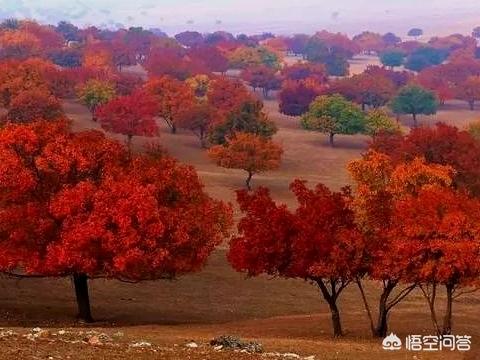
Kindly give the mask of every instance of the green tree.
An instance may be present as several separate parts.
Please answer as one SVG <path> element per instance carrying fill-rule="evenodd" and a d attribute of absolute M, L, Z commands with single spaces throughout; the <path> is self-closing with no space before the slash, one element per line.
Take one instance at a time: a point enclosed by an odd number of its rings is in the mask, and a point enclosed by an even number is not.
<path fill-rule="evenodd" d="M 417 115 L 421 114 L 426 115 L 432 115 L 436 113 L 438 106 L 438 101 L 435 94 L 431 91 L 425 89 L 417 85 L 408 85 L 403 87 L 390 103 L 390 107 L 395 114 L 411 114 L 413 118 L 414 127 L 417 127 Z"/>
<path fill-rule="evenodd" d="M 334 134 L 346 134 L 351 135 L 365 132 L 365 115 L 357 105 L 347 100 L 341 95 L 335 94 L 333 95 L 326 95 L 317 97 L 310 105 L 309 110 L 302 118 L 301 123 L 304 128 L 308 130 L 318 131 L 329 135 L 330 146 L 334 147 Z"/>
<path fill-rule="evenodd" d="M 380 55 L 380 60 L 383 65 L 391 68 L 402 65 L 404 61 L 405 55 L 403 51 L 396 49 L 392 49 L 384 52 Z"/>
<path fill-rule="evenodd" d="M 472 137 L 478 141 L 480 141 L 480 120 L 478 120 L 471 123 L 470 124 L 468 128 L 468 131 Z"/>
<path fill-rule="evenodd" d="M 400 132 L 399 126 L 395 122 L 384 110 L 378 109 L 374 109 L 368 113 L 365 120 L 366 121 L 365 128 L 365 133 L 373 137 L 374 137 L 380 133 L 396 133 Z"/>
<path fill-rule="evenodd" d="M 236 109 L 232 111 L 227 115 L 225 120 L 212 127 L 209 132 L 209 142 L 214 145 L 218 145 L 225 144 L 235 133 L 239 132 L 255 134 L 265 138 L 270 139 L 277 130 L 275 124 L 269 120 L 265 113 L 263 111 L 263 105 L 260 101 L 252 100 L 248 100 Z"/>
<path fill-rule="evenodd" d="M 77 91 L 77 94 L 80 100 L 88 107 L 92 114 L 93 119 L 95 120 L 95 110 L 101 105 L 105 104 L 114 98 L 116 94 L 115 87 L 112 83 L 98 80 L 94 79 L 90 79 L 84 84 L 79 87 Z"/>

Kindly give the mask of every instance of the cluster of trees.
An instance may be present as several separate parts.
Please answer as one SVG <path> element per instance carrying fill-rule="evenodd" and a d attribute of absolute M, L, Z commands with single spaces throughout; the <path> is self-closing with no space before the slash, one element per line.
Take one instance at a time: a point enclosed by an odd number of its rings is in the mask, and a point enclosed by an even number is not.
<path fill-rule="evenodd" d="M 244 214 L 238 225 L 238 234 L 231 240 L 228 258 L 235 269 L 253 276 L 264 274 L 282 277 L 303 279 L 317 285 L 331 312 L 334 336 L 342 336 L 342 328 L 338 301 L 346 287 L 357 285 L 373 336 L 383 337 L 387 334 L 389 313 L 416 288 L 423 294 L 431 314 L 432 323 L 438 334 L 450 334 L 452 330 L 453 301 L 464 293 L 476 290 L 480 273 L 480 242 L 478 185 L 480 153 L 480 144 L 468 133 L 440 123 L 434 128 L 419 128 L 404 136 L 397 134 L 384 134 L 375 138 L 370 148 L 360 160 L 353 161 L 347 166 L 355 185 L 335 193 L 320 183 L 311 190 L 304 181 L 296 180 L 290 186 L 297 199 L 298 206 L 294 211 L 274 201 L 266 188 L 260 188 L 252 193 L 237 191 L 237 199 Z M 382 286 L 375 310 L 365 295 L 363 283 L 367 279 L 380 281 Z M 446 301 L 443 322 L 438 312 L 437 294 L 441 287 L 445 289 Z"/>

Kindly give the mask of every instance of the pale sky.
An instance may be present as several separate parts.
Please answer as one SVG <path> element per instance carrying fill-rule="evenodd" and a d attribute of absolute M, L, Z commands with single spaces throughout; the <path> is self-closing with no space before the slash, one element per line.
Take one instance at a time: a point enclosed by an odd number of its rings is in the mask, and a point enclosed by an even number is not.
<path fill-rule="evenodd" d="M 62 19 L 68 20 L 78 25 L 93 25 L 109 27 L 138 25 L 148 27 L 157 27 L 171 34 L 188 29 L 204 32 L 223 29 L 232 32 L 259 33 L 265 31 L 271 31 L 278 33 L 313 32 L 324 28 L 328 30 L 346 32 L 352 35 L 366 29 L 380 32 L 395 31 L 401 35 L 412 27 L 421 27 L 428 33 L 450 33 L 455 32 L 468 33 L 474 25 L 480 25 L 480 0 L 465 0 L 461 1 L 443 0 L 272 0 L 89 0 L 0 0 L 0 17 L 21 17 L 34 18 L 43 22 L 55 23 Z"/>

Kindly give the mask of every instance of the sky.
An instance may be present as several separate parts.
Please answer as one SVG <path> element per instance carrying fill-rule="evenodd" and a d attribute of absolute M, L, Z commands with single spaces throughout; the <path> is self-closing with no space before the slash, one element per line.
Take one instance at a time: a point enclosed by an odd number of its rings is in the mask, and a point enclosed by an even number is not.
<path fill-rule="evenodd" d="M 123 27 L 134 26 L 155 27 L 172 34 L 185 30 L 196 30 L 202 32 L 225 30 L 235 33 L 258 33 L 269 31 L 281 34 L 288 34 L 301 32 L 312 33 L 321 29 L 344 32 L 352 35 L 365 30 L 384 32 L 393 31 L 403 34 L 411 27 L 420 27 L 429 32 L 438 34 L 455 32 L 466 33 L 470 32 L 473 26 L 480 25 L 480 0 L 464 0 L 460 1 L 443 0 L 260 0 L 78 0 L 0 0 L 0 18 L 14 17 L 23 18 L 33 18 L 45 23 L 56 23 L 61 20 L 65 19 L 81 26 L 92 25 L 107 27 Z"/>

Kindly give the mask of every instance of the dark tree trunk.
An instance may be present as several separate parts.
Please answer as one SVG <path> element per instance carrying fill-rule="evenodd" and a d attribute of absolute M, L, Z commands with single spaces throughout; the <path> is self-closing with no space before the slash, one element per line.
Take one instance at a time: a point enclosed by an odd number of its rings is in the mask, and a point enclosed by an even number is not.
<path fill-rule="evenodd" d="M 383 291 L 380 298 L 379 304 L 377 324 L 374 332 L 374 336 L 379 337 L 384 337 L 387 335 L 388 327 L 388 310 L 389 312 L 388 304 L 388 300 L 391 293 L 396 286 L 395 282 L 388 281 L 384 286 Z"/>
<path fill-rule="evenodd" d="M 335 135 L 334 133 L 330 133 L 329 136 L 329 143 L 331 147 L 332 147 L 336 146 L 334 144 L 334 135 Z"/>
<path fill-rule="evenodd" d="M 416 128 L 418 124 L 417 123 L 417 114 L 415 113 L 412 114 L 414 126 Z"/>
<path fill-rule="evenodd" d="M 375 336 L 376 332 L 372 314 L 370 308 L 369 304 L 362 285 L 362 280 L 359 278 L 357 278 L 356 282 L 361 294 L 362 300 L 364 304 L 367 315 L 370 323 L 370 327 L 372 335 L 373 336 Z"/>
<path fill-rule="evenodd" d="M 176 134 L 177 133 L 177 129 L 176 124 L 172 122 L 171 127 L 171 132 L 172 134 Z"/>
<path fill-rule="evenodd" d="M 334 337 L 339 337 L 343 336 L 343 332 L 342 328 L 341 323 L 340 313 L 336 303 L 339 295 L 342 290 L 345 286 L 341 286 L 338 290 L 336 287 L 338 281 L 330 280 L 331 288 L 331 293 L 322 279 L 316 280 L 319 287 L 324 298 L 328 304 L 331 313 L 331 317 Z"/>
<path fill-rule="evenodd" d="M 447 303 L 446 310 L 444 318 L 443 326 L 443 330 L 442 331 L 443 335 L 449 335 L 451 334 L 452 326 L 452 313 L 453 299 L 453 295 L 454 285 L 450 283 L 446 285 L 447 297 Z"/>
<path fill-rule="evenodd" d="M 251 190 L 251 180 L 253 176 L 253 173 L 252 172 L 248 172 L 248 176 L 245 183 L 246 183 L 246 186 L 248 190 Z"/>
<path fill-rule="evenodd" d="M 365 111 L 366 107 L 365 103 L 363 101 L 361 105 L 362 111 Z"/>
<path fill-rule="evenodd" d="M 131 147 L 132 143 L 133 135 L 129 134 L 128 136 L 127 134 L 127 147 L 130 154 L 131 152 Z"/>
<path fill-rule="evenodd" d="M 469 103 L 469 107 L 471 111 L 474 111 L 475 109 L 475 101 L 472 100 L 472 101 L 467 102 Z"/>
<path fill-rule="evenodd" d="M 205 132 L 203 128 L 200 129 L 200 134 L 199 139 L 200 137 L 200 143 L 202 148 L 206 148 L 206 145 Z"/>
<path fill-rule="evenodd" d="M 74 274 L 73 277 L 75 289 L 76 299 L 78 307 L 78 318 L 88 323 L 93 322 L 93 317 L 92 319 L 89 299 L 88 286 L 88 278 L 86 274 Z"/>
<path fill-rule="evenodd" d="M 338 337 L 343 336 L 343 332 L 341 324 L 340 315 L 338 308 L 335 301 L 331 301 L 333 302 L 329 302 L 329 307 L 331 312 L 331 316 L 333 329 L 333 333 L 334 337 Z"/>

